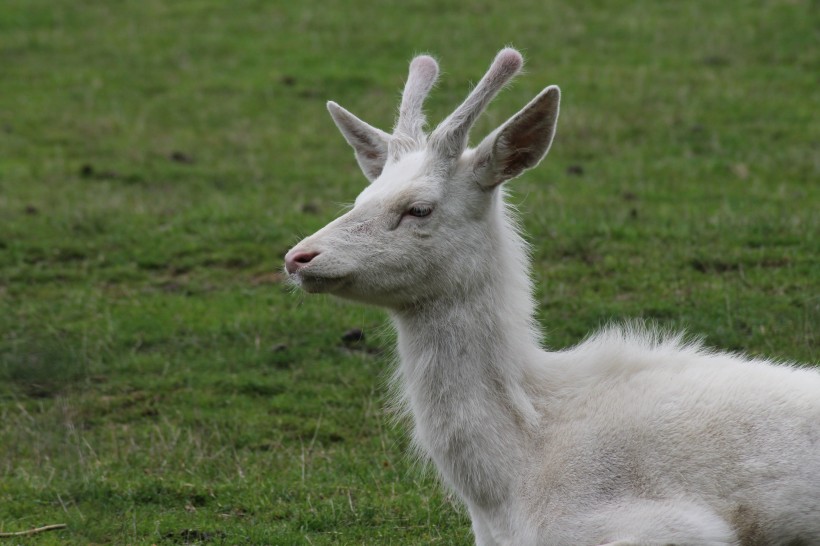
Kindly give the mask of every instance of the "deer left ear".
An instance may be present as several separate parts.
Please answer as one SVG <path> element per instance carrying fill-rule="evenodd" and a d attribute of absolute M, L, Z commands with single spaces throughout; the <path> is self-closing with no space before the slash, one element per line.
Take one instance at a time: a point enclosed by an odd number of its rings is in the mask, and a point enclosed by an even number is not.
<path fill-rule="evenodd" d="M 559 112 L 560 92 L 558 86 L 550 86 L 545 89 L 525 107 L 494 132 L 487 136 L 476 149 L 474 159 L 474 169 L 480 185 L 487 188 L 494 187 L 521 174 L 525 171 L 538 165 L 550 148 L 555 132 Z"/>
<path fill-rule="evenodd" d="M 326 105 L 333 120 L 346 140 L 354 150 L 356 158 L 364 174 L 371 182 L 379 177 L 387 160 L 389 143 L 391 139 L 390 135 L 364 122 L 334 102 L 330 101 Z"/>

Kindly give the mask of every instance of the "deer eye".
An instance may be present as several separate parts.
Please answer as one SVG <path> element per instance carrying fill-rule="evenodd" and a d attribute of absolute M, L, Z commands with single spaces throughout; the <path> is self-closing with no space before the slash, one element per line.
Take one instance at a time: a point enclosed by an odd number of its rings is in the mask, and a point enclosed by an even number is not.
<path fill-rule="evenodd" d="M 431 205 L 425 204 L 414 204 L 406 211 L 405 215 L 421 218 L 429 216 L 432 212 L 433 208 Z"/>

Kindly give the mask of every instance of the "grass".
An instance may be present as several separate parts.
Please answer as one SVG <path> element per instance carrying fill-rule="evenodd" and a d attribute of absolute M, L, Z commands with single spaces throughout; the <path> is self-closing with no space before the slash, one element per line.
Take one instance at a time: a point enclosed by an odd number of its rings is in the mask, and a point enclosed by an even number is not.
<path fill-rule="evenodd" d="M 384 382 L 393 338 L 380 311 L 292 293 L 278 274 L 286 248 L 332 219 L 364 183 L 350 152 L 326 115 L 323 102 L 332 98 L 379 127 L 389 127 L 409 58 L 421 50 L 439 54 L 445 74 L 429 102 L 430 118 L 438 121 L 455 106 L 501 46 L 514 43 L 529 59 L 528 74 L 499 98 L 474 132 L 477 138 L 504 120 L 550 82 L 561 84 L 565 98 L 555 146 L 543 166 L 511 184 L 533 247 L 541 320 L 551 347 L 565 347 L 612 318 L 641 317 L 704 335 L 710 345 L 805 362 L 818 361 L 820 156 L 818 14 L 811 1 L 649 2 L 414 1 L 376 7 L 363 2 L 285 2 L 7 0 L 0 8 L 0 434 L 0 532 L 65 522 L 66 529 L 14 541 L 23 544 L 471 544 L 470 524 L 456 502 L 406 456 L 405 433 L 386 416 Z M 363 343 L 340 340 L 351 327 L 365 331 Z"/>

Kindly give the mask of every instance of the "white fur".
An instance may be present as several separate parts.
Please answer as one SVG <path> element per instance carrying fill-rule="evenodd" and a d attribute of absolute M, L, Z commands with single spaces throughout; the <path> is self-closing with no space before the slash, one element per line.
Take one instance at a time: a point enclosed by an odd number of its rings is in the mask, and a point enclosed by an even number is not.
<path fill-rule="evenodd" d="M 550 87 L 474 149 L 465 149 L 468 129 L 493 96 L 522 67 L 519 53 L 504 49 L 466 101 L 426 139 L 420 105 L 439 72 L 430 56 L 412 63 L 399 120 L 392 135 L 377 130 L 333 104 L 329 108 L 371 182 L 349 212 L 298 244 L 285 258 L 290 277 L 309 292 L 325 292 L 387 308 L 398 332 L 399 367 L 396 375 L 419 449 L 433 460 L 444 482 L 458 493 L 470 511 L 477 545 L 739 545 L 820 544 L 820 375 L 817 371 L 706 350 L 699 345 L 637 326 L 604 329 L 570 351 L 544 351 L 535 322 L 527 250 L 505 201 L 501 183 L 538 164 L 550 146 L 558 113 L 559 89 Z"/>

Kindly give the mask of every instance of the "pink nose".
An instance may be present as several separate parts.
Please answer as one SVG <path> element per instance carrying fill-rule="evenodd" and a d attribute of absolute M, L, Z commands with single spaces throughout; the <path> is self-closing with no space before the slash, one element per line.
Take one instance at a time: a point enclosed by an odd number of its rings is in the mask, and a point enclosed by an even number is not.
<path fill-rule="evenodd" d="M 303 267 L 319 254 L 319 252 L 306 252 L 302 251 L 292 254 L 288 253 L 285 258 L 285 264 L 286 270 L 289 274 L 293 274 Z"/>

